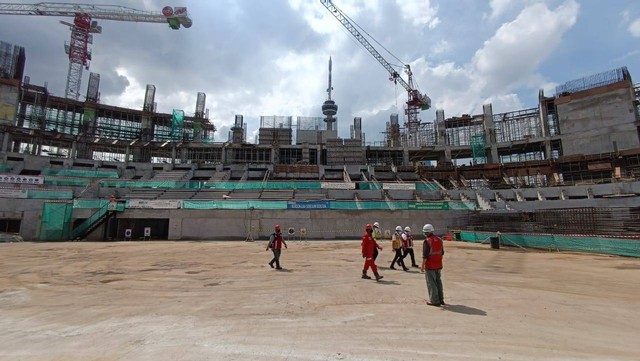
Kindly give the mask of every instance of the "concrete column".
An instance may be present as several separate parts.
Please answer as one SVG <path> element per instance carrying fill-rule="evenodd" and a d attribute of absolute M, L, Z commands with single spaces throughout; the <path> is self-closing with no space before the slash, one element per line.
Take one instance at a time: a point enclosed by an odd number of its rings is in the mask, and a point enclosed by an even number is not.
<path fill-rule="evenodd" d="M 495 131 L 495 127 L 493 119 L 492 104 L 484 104 L 483 107 L 483 124 L 485 132 L 485 141 L 486 145 L 489 149 L 487 156 L 487 163 L 499 163 L 498 149 Z"/>
<path fill-rule="evenodd" d="M 408 146 L 406 143 L 403 148 L 403 165 L 410 165 L 409 160 L 409 151 Z"/>
<path fill-rule="evenodd" d="M 0 149 L 0 153 L 4 153 L 9 151 L 9 147 L 11 135 L 9 132 L 4 132 L 2 138 L 2 144 Z"/>
<path fill-rule="evenodd" d="M 77 141 L 74 140 L 72 143 L 72 146 L 71 151 L 69 157 L 72 159 L 76 159 L 77 157 Z"/>
<path fill-rule="evenodd" d="M 302 145 L 302 161 L 305 162 L 309 163 L 309 144 L 305 142 Z"/>
<path fill-rule="evenodd" d="M 445 117 L 444 110 L 436 110 L 436 124 L 437 128 L 436 137 L 436 144 L 444 147 L 444 153 L 438 161 L 443 162 L 451 162 L 452 159 L 450 143 L 447 137 L 445 121 Z"/>
<path fill-rule="evenodd" d="M 551 147 L 550 133 L 548 119 L 548 108 L 547 103 L 545 100 L 543 89 L 539 89 L 539 114 L 541 129 L 541 133 L 544 138 L 544 159 L 551 159 L 552 154 Z"/>
<path fill-rule="evenodd" d="M 172 149 L 171 164 L 174 165 L 176 164 L 175 159 L 176 161 L 176 149 L 175 144 L 172 144 Z"/>

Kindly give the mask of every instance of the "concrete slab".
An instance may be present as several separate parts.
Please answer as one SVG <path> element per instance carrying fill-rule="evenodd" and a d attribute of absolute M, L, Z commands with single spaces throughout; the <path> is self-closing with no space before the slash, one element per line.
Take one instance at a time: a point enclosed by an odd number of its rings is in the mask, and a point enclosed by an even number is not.
<path fill-rule="evenodd" d="M 506 248 L 493 250 L 487 245 L 447 242 L 443 278 L 447 306 L 440 308 L 425 305 L 426 291 L 424 276 L 416 269 L 406 272 L 381 268 L 382 282 L 360 279 L 362 264 L 358 241 L 292 241 L 282 255 L 283 272 L 268 267 L 271 252 L 265 251 L 266 242 L 147 242 L 111 243 L 0 243 L 0 360 L 425 360 L 538 360 L 636 360 L 640 352 L 639 259 L 584 254 L 554 253 Z M 377 262 L 387 267 L 392 257 L 388 240 Z"/>

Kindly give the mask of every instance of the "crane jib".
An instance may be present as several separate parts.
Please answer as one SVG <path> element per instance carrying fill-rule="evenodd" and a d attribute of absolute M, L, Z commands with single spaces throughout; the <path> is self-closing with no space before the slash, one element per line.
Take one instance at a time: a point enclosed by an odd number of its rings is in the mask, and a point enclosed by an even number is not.
<path fill-rule="evenodd" d="M 331 0 L 319 0 L 322 4 L 370 53 L 390 74 L 390 80 L 401 85 L 407 91 L 409 100 L 407 102 L 407 106 L 414 109 L 418 108 L 425 111 L 431 107 L 431 99 L 425 94 L 420 94 L 418 90 L 414 88 L 412 73 L 409 65 L 405 65 L 405 71 L 408 76 L 408 82 L 404 80 L 394 68 L 356 28 L 349 20 L 347 15 L 344 14 L 338 7 L 333 4 Z M 412 117 L 416 116 L 416 112 L 408 109 L 407 114 Z M 420 121 L 416 119 L 410 119 L 408 123 Z"/>

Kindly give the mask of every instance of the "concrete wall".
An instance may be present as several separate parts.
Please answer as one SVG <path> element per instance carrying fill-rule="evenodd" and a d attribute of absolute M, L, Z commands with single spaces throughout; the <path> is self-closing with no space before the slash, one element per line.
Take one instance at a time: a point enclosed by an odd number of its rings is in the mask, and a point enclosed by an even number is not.
<path fill-rule="evenodd" d="M 358 239 L 364 232 L 364 226 L 368 223 L 379 222 L 384 230 L 393 230 L 396 225 L 410 226 L 420 238 L 422 226 L 426 223 L 434 224 L 437 233 L 445 233 L 449 228 L 458 226 L 466 211 L 407 210 L 403 211 L 315 210 L 310 211 L 300 210 L 155 210 L 130 209 L 118 214 L 118 219 L 137 218 L 154 218 L 169 219 L 169 239 L 176 240 L 245 240 L 250 228 L 254 240 L 266 240 L 272 232 L 275 224 L 279 224 L 285 233 L 292 226 L 298 233 L 301 228 L 307 228 L 307 239 Z M 102 230 L 98 229 L 92 235 L 93 239 L 102 235 Z"/>
<path fill-rule="evenodd" d="M 640 146 L 635 114 L 633 107 L 633 96 L 630 86 L 623 82 L 606 87 L 598 88 L 560 98 L 556 102 L 562 139 L 563 154 L 567 155 L 576 154 L 589 154 L 609 152 L 615 151 L 614 146 L 615 141 L 618 150 L 632 149 Z"/>
<path fill-rule="evenodd" d="M 7 219 L 21 219 L 20 234 L 24 240 L 37 240 L 41 221 L 44 200 L 34 199 L 18 199 L 0 198 L 0 217 Z"/>

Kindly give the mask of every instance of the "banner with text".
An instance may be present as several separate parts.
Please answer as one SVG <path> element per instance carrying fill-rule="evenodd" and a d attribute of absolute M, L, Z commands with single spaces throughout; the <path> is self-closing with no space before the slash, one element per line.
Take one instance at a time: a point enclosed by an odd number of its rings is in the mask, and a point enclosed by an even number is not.
<path fill-rule="evenodd" d="M 415 183 L 383 183 L 383 189 L 388 190 L 415 190 L 416 188 Z"/>
<path fill-rule="evenodd" d="M 44 177 L 38 176 L 27 175 L 5 174 L 0 174 L 0 183 L 9 183 L 32 184 L 37 184 L 41 185 L 44 184 Z"/>
<path fill-rule="evenodd" d="M 324 189 L 355 189 L 355 183 L 351 182 L 350 183 L 336 182 L 321 182 L 321 188 Z"/>
<path fill-rule="evenodd" d="M 131 199 L 127 201 L 127 208 L 132 208 L 155 209 L 177 209 L 181 208 L 181 201 L 173 200 L 149 200 L 135 199 Z"/>
<path fill-rule="evenodd" d="M 328 201 L 295 201 L 293 202 L 288 202 L 287 207 L 289 209 L 306 209 L 310 210 L 317 209 L 329 209 L 330 207 L 330 202 Z"/>

